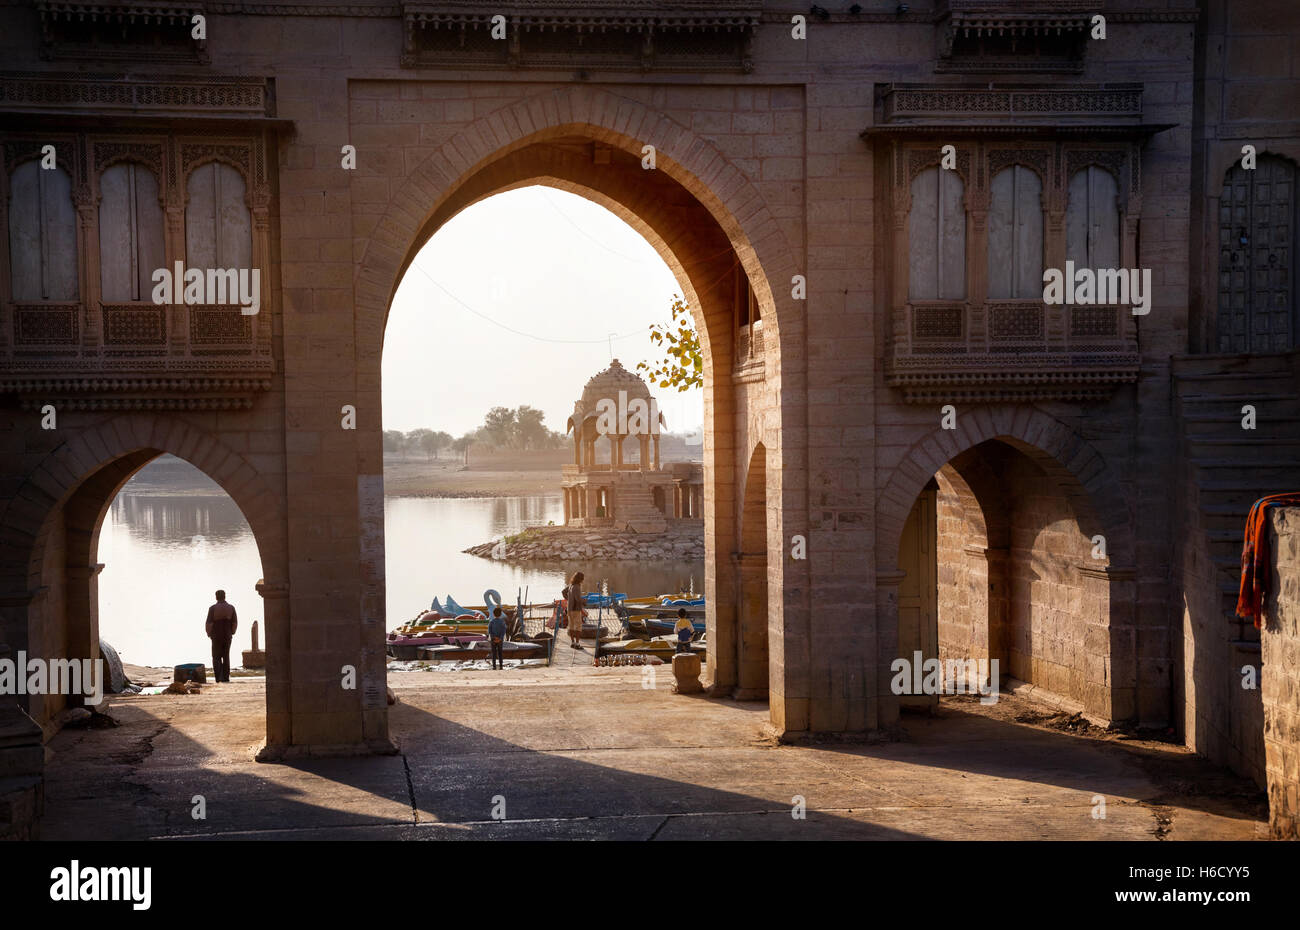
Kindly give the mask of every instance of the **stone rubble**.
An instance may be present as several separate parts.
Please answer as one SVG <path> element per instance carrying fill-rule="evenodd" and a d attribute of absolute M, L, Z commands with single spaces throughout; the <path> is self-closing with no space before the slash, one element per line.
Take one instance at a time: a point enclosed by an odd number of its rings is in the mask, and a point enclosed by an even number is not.
<path fill-rule="evenodd" d="M 570 527 L 533 527 L 514 537 L 491 541 L 465 549 L 465 553 L 511 562 L 534 561 L 571 561 L 582 560 L 615 561 L 650 560 L 680 562 L 703 561 L 705 553 L 702 528 L 675 528 L 663 533 L 640 534 L 619 530 L 575 530 Z"/>

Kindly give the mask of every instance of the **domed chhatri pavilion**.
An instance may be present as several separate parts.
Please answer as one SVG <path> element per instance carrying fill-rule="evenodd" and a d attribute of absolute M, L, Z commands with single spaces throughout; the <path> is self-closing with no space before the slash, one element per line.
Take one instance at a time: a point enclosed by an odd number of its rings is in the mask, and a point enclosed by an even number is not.
<path fill-rule="evenodd" d="M 665 469 L 660 462 L 660 427 L 666 424 L 645 381 L 614 359 L 609 367 L 589 379 L 566 427 L 574 436 L 574 463 L 563 467 L 562 478 L 565 524 L 576 527 L 616 527 L 639 533 L 665 532 L 671 523 L 703 520 L 703 465 L 692 463 L 672 463 Z"/>

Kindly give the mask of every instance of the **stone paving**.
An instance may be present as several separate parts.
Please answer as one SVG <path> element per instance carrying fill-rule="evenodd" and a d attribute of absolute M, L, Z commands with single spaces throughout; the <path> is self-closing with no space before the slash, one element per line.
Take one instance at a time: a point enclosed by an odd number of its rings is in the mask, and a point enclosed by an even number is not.
<path fill-rule="evenodd" d="M 768 737 L 766 704 L 672 695 L 670 672 L 660 666 L 649 689 L 641 668 L 568 668 L 389 673 L 398 701 L 389 717 L 397 755 L 257 763 L 253 757 L 264 736 L 264 685 L 258 680 L 206 687 L 198 696 L 127 696 L 112 699 L 117 728 L 65 729 L 51 741 L 43 839 L 171 837 L 301 839 L 599 838 L 646 839 L 1253 839 L 1267 835 L 1260 791 L 1177 746 L 1081 736 L 1014 719 L 1038 720 L 1053 711 L 1006 694 L 995 709 L 962 699 L 947 700 L 935 716 L 905 716 L 902 740 L 867 744 L 780 745 Z M 196 794 L 204 796 L 206 820 L 191 817 Z M 1098 794 L 1106 799 L 1106 819 L 1093 818 Z M 791 816 L 796 797 L 804 799 L 806 819 Z"/>

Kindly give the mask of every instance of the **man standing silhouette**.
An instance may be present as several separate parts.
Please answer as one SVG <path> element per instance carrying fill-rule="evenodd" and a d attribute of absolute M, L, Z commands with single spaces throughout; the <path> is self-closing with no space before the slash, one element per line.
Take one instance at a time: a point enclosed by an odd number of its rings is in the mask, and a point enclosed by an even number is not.
<path fill-rule="evenodd" d="M 230 682 L 229 653 L 233 636 L 237 627 L 237 615 L 234 606 L 226 601 L 226 594 L 224 590 L 215 591 L 216 601 L 209 609 L 205 626 L 207 634 L 211 640 L 214 678 L 216 682 Z"/>

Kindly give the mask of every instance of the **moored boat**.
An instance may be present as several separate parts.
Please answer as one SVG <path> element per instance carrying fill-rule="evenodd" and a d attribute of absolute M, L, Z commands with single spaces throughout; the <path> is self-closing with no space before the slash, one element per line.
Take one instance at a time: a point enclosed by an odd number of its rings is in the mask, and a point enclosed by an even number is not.
<path fill-rule="evenodd" d="M 449 645 L 423 646 L 418 648 L 418 658 L 428 660 L 471 659 L 490 659 L 490 646 L 485 640 L 463 646 Z M 506 641 L 503 645 L 503 657 L 514 659 L 538 658 L 545 654 L 545 646 L 539 643 Z"/>
<path fill-rule="evenodd" d="M 627 618 L 629 628 L 635 631 L 642 630 L 653 636 L 671 635 L 675 633 L 676 615 L 668 617 L 635 616 Z M 706 627 L 703 619 L 692 619 L 692 625 L 697 634 L 704 632 Z"/>
<path fill-rule="evenodd" d="M 603 643 L 599 646 L 598 655 L 615 654 L 628 654 L 655 655 L 665 659 L 670 659 L 677 650 L 677 644 L 671 640 L 661 639 L 629 639 Z M 701 642 L 692 642 L 691 651 L 701 656 L 706 652 L 705 644 Z"/>
<path fill-rule="evenodd" d="M 442 632 L 427 629 L 422 631 L 413 631 L 406 633 L 395 631 L 388 635 L 386 645 L 387 654 L 395 659 L 411 660 L 420 658 L 419 651 L 422 647 L 448 645 L 466 647 L 486 639 L 486 633 Z"/>

